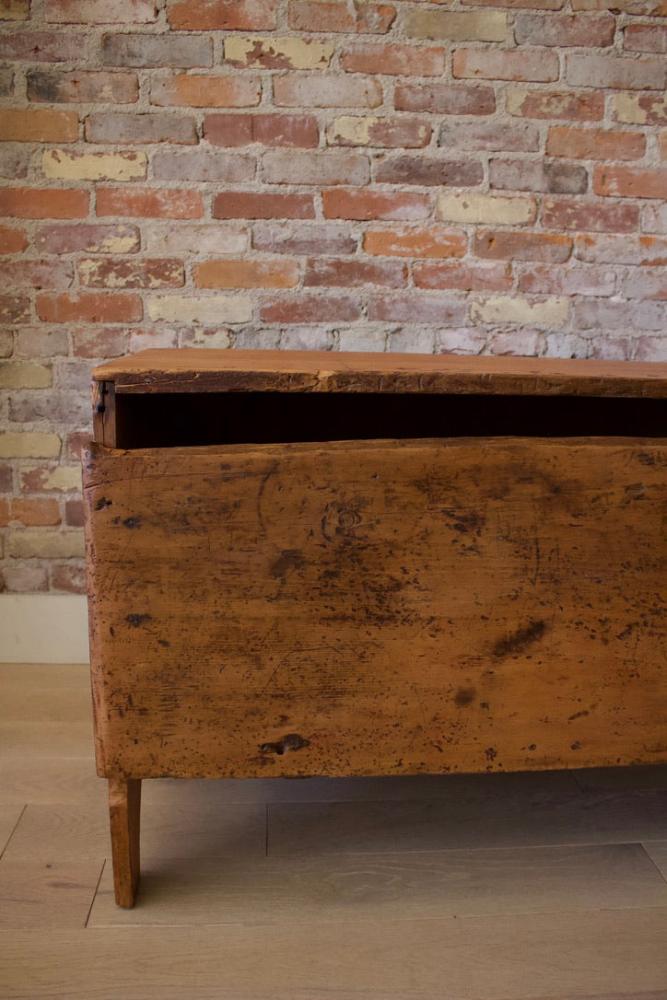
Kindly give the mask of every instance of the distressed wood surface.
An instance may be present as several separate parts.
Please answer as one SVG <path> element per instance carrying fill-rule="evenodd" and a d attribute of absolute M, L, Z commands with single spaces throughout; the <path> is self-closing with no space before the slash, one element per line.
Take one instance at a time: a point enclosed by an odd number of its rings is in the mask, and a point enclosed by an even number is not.
<path fill-rule="evenodd" d="M 402 393 L 407 392 L 610 396 L 667 397 L 667 364 L 518 357 L 471 357 L 448 355 L 259 350 L 255 351 L 185 349 L 151 349 L 107 362 L 93 371 L 95 381 L 114 383 L 116 392 L 196 392 L 219 391 L 364 392 Z"/>
<path fill-rule="evenodd" d="M 506 438 L 113 451 L 92 445 L 84 460 L 92 653 L 99 772 L 110 777 L 348 775 L 574 767 L 667 760 L 664 591 L 667 445 L 654 440 L 510 439 Z"/>

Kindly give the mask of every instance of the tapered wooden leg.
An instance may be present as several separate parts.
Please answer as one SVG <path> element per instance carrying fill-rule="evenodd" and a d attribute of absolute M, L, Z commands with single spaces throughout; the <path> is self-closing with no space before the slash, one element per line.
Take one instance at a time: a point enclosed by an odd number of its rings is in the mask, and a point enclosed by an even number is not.
<path fill-rule="evenodd" d="M 126 908 L 133 908 L 140 875 L 140 823 L 141 779 L 109 778 L 109 792 L 110 826 L 112 851 L 115 898 L 117 905 Z"/>

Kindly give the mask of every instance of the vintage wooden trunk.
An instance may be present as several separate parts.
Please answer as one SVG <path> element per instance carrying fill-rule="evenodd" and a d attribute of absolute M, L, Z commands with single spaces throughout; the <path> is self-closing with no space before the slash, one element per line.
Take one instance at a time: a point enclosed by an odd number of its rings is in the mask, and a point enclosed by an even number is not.
<path fill-rule="evenodd" d="M 110 362 L 94 372 L 95 437 L 84 457 L 91 657 L 98 773 L 109 779 L 116 894 L 120 905 L 132 906 L 138 878 L 140 781 L 145 778 L 409 774 L 582 767 L 667 760 L 666 568 L 667 564 L 667 365 L 403 355 L 157 350 Z"/>

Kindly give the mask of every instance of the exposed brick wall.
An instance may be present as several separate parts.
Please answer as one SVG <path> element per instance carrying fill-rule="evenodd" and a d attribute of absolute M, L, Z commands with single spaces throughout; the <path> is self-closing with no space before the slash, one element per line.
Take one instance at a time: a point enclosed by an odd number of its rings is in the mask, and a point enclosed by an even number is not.
<path fill-rule="evenodd" d="M 78 448 L 88 425 L 88 376 L 94 361 L 149 346 L 180 345 L 481 352 L 665 359 L 667 305 L 667 0 L 481 0 L 361 2 L 331 0 L 0 0 L 0 175 L 1 315 L 6 324 L 0 338 L 3 434 L 0 438 L 0 526 L 4 526 L 3 587 L 11 592 L 82 589 Z"/>

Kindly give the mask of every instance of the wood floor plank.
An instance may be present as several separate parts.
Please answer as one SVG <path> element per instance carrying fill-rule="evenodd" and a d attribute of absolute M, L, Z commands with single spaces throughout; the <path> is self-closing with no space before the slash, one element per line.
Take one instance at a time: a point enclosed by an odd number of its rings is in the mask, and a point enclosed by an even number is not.
<path fill-rule="evenodd" d="M 106 808 L 107 782 L 97 777 L 92 753 L 86 757 L 59 757 L 41 758 L 37 761 L 30 757 L 13 757 L 0 760 L 0 804 L 5 805 L 19 803 L 63 804 L 70 803 L 94 803 Z"/>
<path fill-rule="evenodd" d="M 79 757 L 88 755 L 93 744 L 92 716 L 88 720 L 63 722 L 49 721 L 0 721 L 0 744 L 3 748 L 3 757 L 6 759 L 31 757 L 37 759 L 47 759 L 53 756 L 66 757 Z"/>
<path fill-rule="evenodd" d="M 583 769 L 570 772 L 582 790 L 613 791 L 629 789 L 635 790 L 644 789 L 667 789 L 667 765 L 637 765 L 632 767 L 602 768 Z"/>
<path fill-rule="evenodd" d="M 537 997 L 660 991 L 667 987 L 667 908 L 616 910 L 438 919 L 434 920 L 360 921 L 261 926 L 193 927 L 91 928 L 79 932 L 53 931 L 37 941 L 33 932 L 5 932 L 1 940 L 0 993 L 4 1000 L 97 1000 L 110 996 L 131 996 L 133 1000 L 184 1000 L 220 1000 L 226 990 L 237 996 L 271 990 L 271 998 L 292 990 L 292 996 L 312 997 L 317 991 L 352 991 L 404 1000 L 411 997 L 450 1000 L 533 1000 Z"/>
<path fill-rule="evenodd" d="M 90 926 L 157 925 L 202 925 L 210 923 L 274 924 L 319 921 L 422 919 L 461 915 L 633 907 L 667 906 L 667 885 L 639 844 L 586 847 L 564 847 L 369 855 L 345 855 L 309 858 L 257 859 L 250 864 L 231 860 L 165 860 L 158 866 L 144 867 L 138 907 L 129 912 L 115 907 L 111 872 L 106 870 L 91 913 Z"/>
<path fill-rule="evenodd" d="M 0 809 L 0 856 L 3 854 L 25 808 L 25 803 L 16 803 Z"/>
<path fill-rule="evenodd" d="M 645 850 L 652 861 L 667 882 L 667 839 L 658 841 L 648 842 L 644 845 Z"/>
<path fill-rule="evenodd" d="M 5 856 L 0 863 L 0 930 L 15 929 L 84 928 L 99 880 L 102 868 L 102 861 L 70 861 L 66 862 L 16 861 L 9 859 Z"/>
<path fill-rule="evenodd" d="M 92 716 L 92 705 L 89 667 L 85 665 L 41 664 L 0 664 L 0 722 L 87 722 Z"/>

